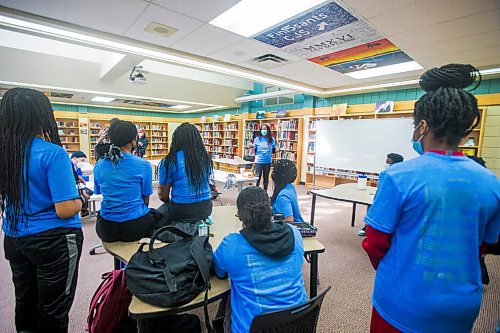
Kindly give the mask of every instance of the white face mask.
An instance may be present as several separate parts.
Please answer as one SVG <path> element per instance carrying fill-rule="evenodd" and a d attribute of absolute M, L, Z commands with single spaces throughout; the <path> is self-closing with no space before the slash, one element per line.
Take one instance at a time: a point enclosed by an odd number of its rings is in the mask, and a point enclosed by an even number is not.
<path fill-rule="evenodd" d="M 384 165 L 384 169 L 388 170 L 386 169 L 390 168 L 391 165 L 387 163 Z"/>

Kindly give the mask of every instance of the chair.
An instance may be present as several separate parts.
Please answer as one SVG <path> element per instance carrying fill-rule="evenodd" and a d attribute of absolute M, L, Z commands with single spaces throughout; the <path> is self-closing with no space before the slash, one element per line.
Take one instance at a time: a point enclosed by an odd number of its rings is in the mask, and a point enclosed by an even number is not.
<path fill-rule="evenodd" d="M 315 333 L 318 319 L 322 302 L 326 293 L 331 289 L 331 285 L 319 295 L 311 299 L 305 303 L 288 309 L 270 312 L 259 315 L 253 319 L 250 329 L 250 333 Z"/>

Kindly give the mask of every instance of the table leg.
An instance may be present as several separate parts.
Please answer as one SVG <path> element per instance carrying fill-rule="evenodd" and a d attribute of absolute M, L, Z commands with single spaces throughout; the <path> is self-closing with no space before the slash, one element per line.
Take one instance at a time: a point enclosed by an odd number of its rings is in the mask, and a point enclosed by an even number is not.
<path fill-rule="evenodd" d="M 311 208 L 310 223 L 312 225 L 314 225 L 315 207 L 316 201 L 316 194 L 313 193 L 312 196 L 312 204 Z"/>
<path fill-rule="evenodd" d="M 116 258 L 114 258 L 114 268 L 115 270 L 119 270 L 120 268 L 120 260 Z"/>
<path fill-rule="evenodd" d="M 138 333 L 148 333 L 150 332 L 149 323 L 147 319 L 137 319 L 137 329 Z"/>
<path fill-rule="evenodd" d="M 352 214 L 351 223 L 351 227 L 354 227 L 355 225 L 356 209 L 356 205 L 357 205 L 354 201 L 353 205 Z"/>
<path fill-rule="evenodd" d="M 317 296 L 318 286 L 318 254 L 316 253 L 311 253 L 310 258 L 310 298 Z"/>
<path fill-rule="evenodd" d="M 244 182 L 239 182 L 238 181 L 237 186 L 238 193 L 242 191 L 243 183 Z"/>

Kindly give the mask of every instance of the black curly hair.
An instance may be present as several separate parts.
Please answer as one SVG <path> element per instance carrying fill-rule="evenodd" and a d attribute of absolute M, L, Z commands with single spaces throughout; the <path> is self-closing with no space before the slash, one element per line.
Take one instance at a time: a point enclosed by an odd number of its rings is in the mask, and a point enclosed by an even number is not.
<path fill-rule="evenodd" d="M 242 221 L 245 228 L 250 228 L 256 230 L 262 230 L 272 222 L 272 210 L 268 194 L 263 188 L 252 186 L 243 189 L 238 196 L 236 201 L 239 219 Z"/>
<path fill-rule="evenodd" d="M 123 156 L 121 149 L 118 147 L 122 147 L 130 143 L 137 138 L 137 129 L 135 125 L 131 122 L 117 119 L 112 120 L 107 134 L 109 138 L 110 143 L 105 143 L 99 147 L 99 153 L 103 152 L 102 153 L 103 158 L 110 160 L 115 165 Z"/>
<path fill-rule="evenodd" d="M 29 159 L 33 138 L 38 135 L 46 141 L 61 146 L 57 126 L 50 101 L 44 94 L 37 90 L 22 88 L 14 88 L 7 91 L 3 96 L 0 107 L 0 214 L 10 222 L 9 230 L 13 235 L 27 222 L 27 218 L 19 218 L 24 209 L 24 198 L 29 196 Z"/>
<path fill-rule="evenodd" d="M 414 123 L 417 124 L 422 120 L 426 120 L 435 137 L 451 145 L 457 145 L 463 137 L 465 137 L 480 123 L 480 115 L 477 104 L 477 100 L 470 92 L 463 89 L 473 84 L 478 79 L 471 91 L 476 89 L 479 85 L 481 81 L 481 76 L 478 70 L 472 65 L 458 64 L 449 64 L 441 67 L 430 69 L 423 74 L 420 79 L 420 86 L 426 93 L 415 103 L 414 119 Z"/>
<path fill-rule="evenodd" d="M 297 169 L 295 164 L 293 161 L 286 159 L 281 159 L 276 161 L 271 176 L 274 182 L 274 190 L 271 198 L 271 202 L 273 205 L 277 197 L 281 191 L 287 184 L 292 183 L 296 179 L 297 175 Z"/>
<path fill-rule="evenodd" d="M 213 172 L 213 162 L 203 143 L 201 136 L 197 128 L 191 123 L 185 122 L 177 127 L 172 136 L 172 141 L 169 153 L 164 159 L 165 168 L 160 172 L 166 172 L 172 167 L 177 168 L 177 152 L 183 149 L 185 161 L 186 171 L 189 181 L 197 193 L 201 193 L 205 185 L 209 180 Z"/>

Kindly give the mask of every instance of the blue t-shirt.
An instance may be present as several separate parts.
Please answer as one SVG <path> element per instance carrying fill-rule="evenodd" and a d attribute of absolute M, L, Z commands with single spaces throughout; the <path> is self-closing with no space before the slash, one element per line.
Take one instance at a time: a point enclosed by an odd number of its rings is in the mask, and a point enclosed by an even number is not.
<path fill-rule="evenodd" d="M 34 138 L 32 142 L 28 166 L 29 180 L 29 196 L 24 197 L 24 210 L 19 217 L 18 226 L 19 230 L 16 234 L 10 233 L 9 228 L 11 221 L 4 219 L 3 230 L 6 235 L 12 237 L 24 237 L 60 227 L 73 227 L 80 228 L 81 226 L 78 213 L 70 219 L 62 219 L 57 216 L 55 208 L 55 203 L 79 198 L 72 167 L 72 163 L 64 149 L 57 145 L 45 141 L 40 138 Z"/>
<path fill-rule="evenodd" d="M 304 222 L 304 221 L 301 215 L 298 203 L 297 194 L 294 186 L 289 183 L 280 191 L 275 201 L 272 206 L 273 212 L 275 214 L 283 214 L 285 218 L 293 216 L 295 222 Z"/>
<path fill-rule="evenodd" d="M 500 183 L 493 173 L 464 156 L 449 156 L 428 152 L 420 157 L 394 165 L 380 175 L 378 190 L 365 220 L 370 226 L 385 233 L 393 234 L 389 251 L 381 260 L 377 268 L 372 303 L 383 318 L 398 329 L 405 332 L 470 332 L 480 307 L 482 294 L 482 284 L 479 260 L 479 246 L 484 242 L 497 243 L 500 226 Z"/>
<path fill-rule="evenodd" d="M 177 153 L 177 167 L 171 165 L 167 171 L 165 164 L 165 159 L 162 160 L 159 166 L 159 185 L 165 185 L 170 184 L 171 188 L 171 201 L 178 204 L 183 204 L 194 203 L 212 199 L 211 198 L 209 183 L 209 179 L 207 178 L 200 192 L 197 193 L 194 187 L 190 182 L 185 163 L 184 151 L 180 149 Z"/>
<path fill-rule="evenodd" d="M 143 197 L 149 196 L 153 193 L 152 182 L 152 168 L 149 162 L 132 154 L 124 153 L 124 158 L 119 161 L 114 167 L 109 159 L 100 159 L 94 169 L 94 193 L 103 195 L 103 201 L 101 205 L 100 216 L 107 220 L 115 222 L 122 222 L 136 219 L 145 215 L 149 212 L 149 208 L 144 203 Z"/>
<path fill-rule="evenodd" d="M 272 161 L 272 152 L 275 147 L 275 142 L 274 138 L 269 145 L 268 138 L 260 135 L 254 139 L 253 145 L 255 150 L 255 158 L 254 162 L 260 164 L 270 164 Z"/>
<path fill-rule="evenodd" d="M 214 254 L 214 265 L 216 274 L 220 277 L 224 277 L 226 272 L 231 281 L 231 317 L 233 333 L 247 333 L 254 317 L 262 313 L 279 310 L 306 302 L 306 296 L 302 274 L 302 269 L 304 249 L 301 235 L 296 228 L 292 227 L 295 241 L 294 250 L 286 257 L 277 259 L 266 256 L 258 251 L 239 233 L 232 233 L 224 238 Z"/>

